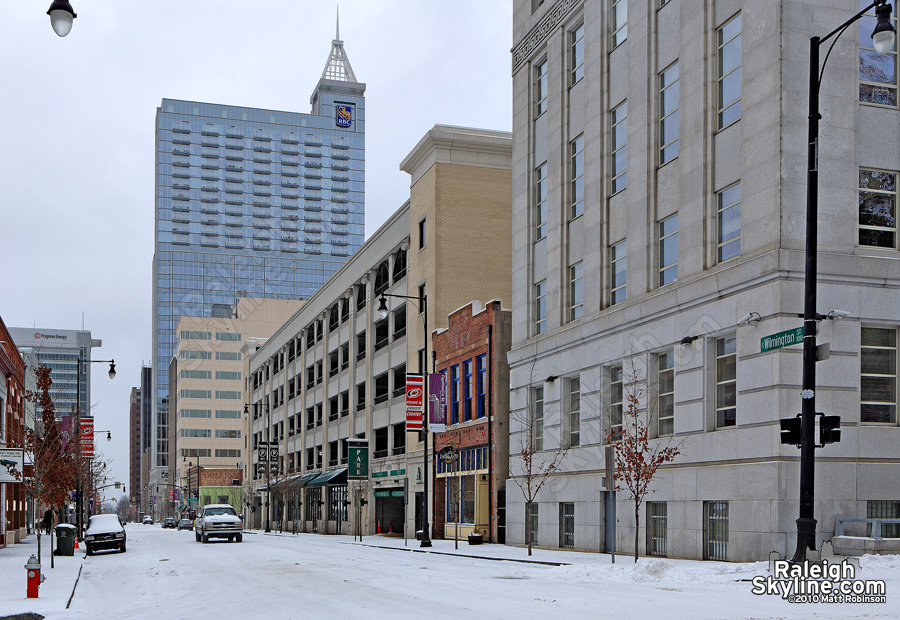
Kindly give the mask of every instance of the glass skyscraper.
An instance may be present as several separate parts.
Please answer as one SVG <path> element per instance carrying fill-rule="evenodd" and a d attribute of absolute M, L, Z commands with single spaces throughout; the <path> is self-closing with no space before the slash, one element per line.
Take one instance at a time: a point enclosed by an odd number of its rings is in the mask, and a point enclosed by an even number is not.
<path fill-rule="evenodd" d="M 157 483 L 168 477 L 162 470 L 168 467 L 168 410 L 169 366 L 176 347 L 176 325 L 180 316 L 230 316 L 237 297 L 294 299 L 310 297 L 364 241 L 365 85 L 357 81 L 338 37 L 333 42 L 330 58 L 311 98 L 312 112 L 307 114 L 163 99 L 156 116 L 155 253 L 153 263 L 153 416 L 151 476 Z"/>

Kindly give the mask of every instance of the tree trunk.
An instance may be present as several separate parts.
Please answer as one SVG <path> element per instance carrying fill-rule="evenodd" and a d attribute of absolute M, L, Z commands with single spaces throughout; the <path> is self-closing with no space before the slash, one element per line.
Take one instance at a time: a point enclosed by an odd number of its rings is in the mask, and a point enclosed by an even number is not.
<path fill-rule="evenodd" d="M 640 505 L 637 503 L 635 503 L 635 528 L 634 551 L 634 561 L 636 564 L 638 560 L 639 548 L 639 517 Z"/>
<path fill-rule="evenodd" d="M 527 555 L 532 556 L 532 542 L 533 538 L 532 523 L 532 502 L 526 502 L 526 518 L 525 529 L 527 548 Z"/>

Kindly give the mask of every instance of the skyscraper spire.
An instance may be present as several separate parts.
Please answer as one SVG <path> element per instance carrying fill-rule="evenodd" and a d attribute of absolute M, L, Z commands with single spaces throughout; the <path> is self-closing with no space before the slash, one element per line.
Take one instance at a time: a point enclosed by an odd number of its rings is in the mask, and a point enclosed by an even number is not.
<path fill-rule="evenodd" d="M 339 4 L 336 8 L 336 33 L 335 40 L 340 40 L 339 29 Z"/>
<path fill-rule="evenodd" d="M 357 82 L 355 75 L 343 47 L 343 42 L 340 38 L 339 29 L 339 10 L 336 17 L 336 34 L 332 44 L 330 55 L 322 74 L 321 79 L 328 80 L 351 82 Z"/>

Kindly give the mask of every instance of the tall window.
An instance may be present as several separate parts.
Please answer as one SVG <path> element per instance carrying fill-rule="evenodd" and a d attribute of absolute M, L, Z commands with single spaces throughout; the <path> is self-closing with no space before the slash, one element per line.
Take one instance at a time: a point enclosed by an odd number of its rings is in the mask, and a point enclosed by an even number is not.
<path fill-rule="evenodd" d="M 678 216 L 675 214 L 659 222 L 659 285 L 663 286 L 677 280 L 678 274 Z"/>
<path fill-rule="evenodd" d="M 573 219 L 578 217 L 583 214 L 584 208 L 584 137 L 582 133 L 570 143 L 571 201 L 570 217 Z"/>
<path fill-rule="evenodd" d="M 626 40 L 627 36 L 627 0 L 611 0 L 611 12 L 610 21 L 612 25 L 613 35 L 613 46 L 616 47 Z"/>
<path fill-rule="evenodd" d="M 424 217 L 418 222 L 419 244 L 419 250 L 423 249 L 426 245 L 426 218 Z"/>
<path fill-rule="evenodd" d="M 627 178 L 626 172 L 627 156 L 627 102 L 624 102 L 611 111 L 610 121 L 611 125 L 611 193 L 614 194 L 626 188 Z"/>
<path fill-rule="evenodd" d="M 859 173 L 859 244 L 893 248 L 897 246 L 897 222 L 896 215 L 898 194 L 897 185 L 897 174 L 892 172 L 861 169 Z"/>
<path fill-rule="evenodd" d="M 528 525 L 531 543 L 535 545 L 539 544 L 538 532 L 539 520 L 539 505 L 536 501 L 530 504 L 526 503 L 526 522 Z"/>
<path fill-rule="evenodd" d="M 574 320 L 580 318 L 583 314 L 583 262 L 579 262 L 569 267 L 569 298 L 570 306 L 569 319 Z"/>
<path fill-rule="evenodd" d="M 623 370 L 621 365 L 614 366 L 609 369 L 610 391 L 610 430 L 615 441 L 622 437 L 623 423 L 623 398 L 624 394 L 623 385 Z"/>
<path fill-rule="evenodd" d="M 898 397 L 897 386 L 897 330 L 892 328 L 861 328 L 861 402 L 860 421 L 864 423 L 874 423 L 897 424 L 897 401 Z"/>
<path fill-rule="evenodd" d="M 657 393 L 658 415 L 658 436 L 664 436 L 674 434 L 674 357 L 672 351 L 657 354 Z"/>
<path fill-rule="evenodd" d="M 560 502 L 559 507 L 559 547 L 571 549 L 574 548 L 575 510 L 575 506 L 573 502 Z"/>
<path fill-rule="evenodd" d="M 718 428 L 736 425 L 736 334 L 731 334 L 716 340 L 716 424 Z"/>
<path fill-rule="evenodd" d="M 547 165 L 546 162 L 535 169 L 535 241 L 545 238 L 547 234 L 547 200 L 548 194 Z"/>
<path fill-rule="evenodd" d="M 545 332 L 547 328 L 547 286 L 546 279 L 534 285 L 534 308 L 535 334 L 540 334 Z"/>
<path fill-rule="evenodd" d="M 741 184 L 737 183 L 719 193 L 717 197 L 717 254 L 718 262 L 723 262 L 738 256 L 741 251 Z"/>
<path fill-rule="evenodd" d="M 567 380 L 566 409 L 566 429 L 568 436 L 568 446 L 573 447 L 580 445 L 580 404 L 581 398 L 580 377 L 572 377 Z"/>
<path fill-rule="evenodd" d="M 729 505 L 727 501 L 705 501 L 704 506 L 705 519 L 704 536 L 704 560 L 728 561 L 729 515 Z"/>
<path fill-rule="evenodd" d="M 571 84 L 573 85 L 579 82 L 583 78 L 584 72 L 584 25 L 582 24 L 575 29 L 571 34 Z"/>
<path fill-rule="evenodd" d="M 610 250 L 611 270 L 611 292 L 610 305 L 626 300 L 626 242 L 624 240 L 612 246 Z"/>
<path fill-rule="evenodd" d="M 651 501 L 647 503 L 647 554 L 653 556 L 665 557 L 667 554 L 667 502 Z"/>
<path fill-rule="evenodd" d="M 533 411 L 529 413 L 532 417 L 531 439 L 533 453 L 543 451 L 544 425 L 544 392 L 543 387 L 534 387 L 531 396 Z"/>
<path fill-rule="evenodd" d="M 679 105 L 679 91 L 678 87 L 679 73 L 679 66 L 677 61 L 660 73 L 660 154 L 660 165 L 665 164 L 678 155 L 679 117 L 678 111 Z"/>
<path fill-rule="evenodd" d="M 535 116 L 539 116 L 543 114 L 547 111 L 548 103 L 548 61 L 544 61 L 535 67 L 535 92 L 536 112 Z"/>
<path fill-rule="evenodd" d="M 455 365 L 451 367 L 451 424 L 457 424 L 459 421 L 459 402 L 460 398 L 459 385 L 459 365 Z"/>
<path fill-rule="evenodd" d="M 477 387 L 477 417 L 481 418 L 485 416 L 487 412 L 487 358 L 486 354 L 482 354 L 476 357 Z"/>
<path fill-rule="evenodd" d="M 738 14 L 722 26 L 718 31 L 718 111 L 719 129 L 723 128 L 740 119 L 741 115 L 741 15 Z"/>
<path fill-rule="evenodd" d="M 464 420 L 468 421 L 472 419 L 473 381 L 473 364 L 471 359 L 463 362 L 464 397 Z"/>
<path fill-rule="evenodd" d="M 898 83 L 897 79 L 898 59 L 896 42 L 892 51 L 880 56 L 874 49 L 871 37 L 876 21 L 874 9 L 859 21 L 859 40 L 860 44 L 859 55 L 859 101 L 877 105 L 898 106 Z M 892 24 L 897 29 L 897 19 L 898 11 L 896 1 L 893 5 Z M 864 0 L 860 0 L 860 10 L 865 8 L 872 3 Z"/>

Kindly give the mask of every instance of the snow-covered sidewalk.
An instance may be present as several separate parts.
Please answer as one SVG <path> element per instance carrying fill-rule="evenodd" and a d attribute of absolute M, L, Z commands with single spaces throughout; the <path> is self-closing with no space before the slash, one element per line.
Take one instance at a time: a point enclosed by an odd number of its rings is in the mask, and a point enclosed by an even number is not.
<path fill-rule="evenodd" d="M 21 543 L 9 545 L 0 551 L 0 611 L 0 620 L 13 609 L 20 610 L 24 607 L 29 611 L 46 615 L 64 610 L 71 596 L 85 556 L 83 546 L 75 550 L 74 556 L 53 556 L 51 569 L 50 541 L 48 536 L 43 535 L 41 541 L 41 572 L 47 577 L 39 589 L 39 597 L 35 599 L 26 599 L 27 573 L 25 566 L 31 555 L 37 556 L 37 535 L 30 535 Z"/>

